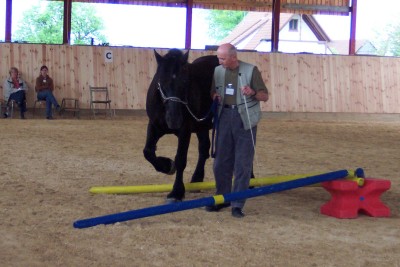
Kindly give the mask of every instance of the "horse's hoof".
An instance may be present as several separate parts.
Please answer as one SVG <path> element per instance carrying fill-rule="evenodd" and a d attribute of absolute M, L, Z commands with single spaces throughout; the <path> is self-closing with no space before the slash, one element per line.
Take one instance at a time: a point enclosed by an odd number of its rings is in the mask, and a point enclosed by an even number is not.
<path fill-rule="evenodd" d="M 176 171 L 175 163 L 172 159 L 171 162 L 171 167 L 168 173 L 166 174 L 170 175 L 173 175 Z"/>
<path fill-rule="evenodd" d="M 172 204 L 180 202 L 182 202 L 182 200 L 180 200 L 173 198 L 167 198 L 165 202 L 165 204 Z"/>

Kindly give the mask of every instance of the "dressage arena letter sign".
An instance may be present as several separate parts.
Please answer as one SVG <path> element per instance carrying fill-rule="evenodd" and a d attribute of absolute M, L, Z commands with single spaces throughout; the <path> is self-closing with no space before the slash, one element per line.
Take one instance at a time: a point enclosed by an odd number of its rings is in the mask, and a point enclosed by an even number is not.
<path fill-rule="evenodd" d="M 106 50 L 104 53 L 104 58 L 106 63 L 110 63 L 113 62 L 113 52 L 110 50 Z"/>

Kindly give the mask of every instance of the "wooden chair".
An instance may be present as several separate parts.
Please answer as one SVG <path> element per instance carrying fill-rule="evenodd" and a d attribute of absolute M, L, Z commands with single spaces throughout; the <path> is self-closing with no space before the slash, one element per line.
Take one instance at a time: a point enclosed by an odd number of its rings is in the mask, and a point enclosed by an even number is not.
<path fill-rule="evenodd" d="M 93 118 L 95 118 L 96 113 L 99 109 L 96 109 L 96 104 L 103 104 L 104 106 L 105 112 L 105 116 L 110 115 L 108 116 L 112 117 L 114 112 L 111 108 L 111 100 L 109 97 L 109 91 L 107 85 L 103 87 L 98 87 L 90 86 L 90 110 L 91 108 L 93 114 Z"/>
<path fill-rule="evenodd" d="M 60 116 L 63 116 L 66 110 L 67 111 L 73 112 L 74 117 L 76 116 L 79 120 L 80 116 L 80 113 L 79 100 L 75 98 L 63 98 L 60 110 Z"/>

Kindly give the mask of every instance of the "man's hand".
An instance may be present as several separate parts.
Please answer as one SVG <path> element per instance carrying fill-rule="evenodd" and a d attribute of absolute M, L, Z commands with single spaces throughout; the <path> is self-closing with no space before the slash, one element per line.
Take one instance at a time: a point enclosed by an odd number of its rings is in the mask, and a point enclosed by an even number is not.
<path fill-rule="evenodd" d="M 213 101 L 214 100 L 217 99 L 219 103 L 221 101 L 221 97 L 218 93 L 214 93 L 212 96 Z"/>
<path fill-rule="evenodd" d="M 254 96 L 258 93 L 256 91 L 251 88 L 247 85 L 245 87 L 244 85 L 241 89 L 242 94 L 246 96 Z"/>

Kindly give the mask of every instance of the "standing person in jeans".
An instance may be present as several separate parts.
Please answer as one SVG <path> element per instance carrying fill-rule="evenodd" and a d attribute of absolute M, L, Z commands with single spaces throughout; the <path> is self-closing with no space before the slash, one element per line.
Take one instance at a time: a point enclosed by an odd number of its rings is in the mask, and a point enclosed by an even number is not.
<path fill-rule="evenodd" d="M 53 104 L 57 111 L 60 109 L 60 106 L 55 98 L 53 94 L 54 88 L 54 84 L 52 79 L 48 75 L 48 70 L 47 66 L 43 65 L 40 69 L 40 74 L 36 81 L 35 91 L 37 92 L 37 99 L 40 100 L 45 100 L 46 102 L 46 118 L 50 120 L 53 119 L 52 112 L 52 106 Z"/>
<path fill-rule="evenodd" d="M 24 114 L 27 110 L 26 105 L 26 91 L 28 88 L 26 84 L 23 80 L 19 75 L 19 70 L 15 67 L 11 67 L 9 71 L 9 77 L 4 81 L 3 88 L 4 99 L 7 103 L 7 111 L 3 115 L 4 118 L 7 118 L 9 115 L 8 111 L 9 109 L 9 104 L 11 100 L 14 100 L 17 104 L 20 110 L 20 119 L 26 119 Z"/>
<path fill-rule="evenodd" d="M 217 56 L 221 65 L 215 68 L 211 91 L 211 97 L 219 99 L 219 106 L 218 110 L 219 118 L 219 125 L 217 130 L 216 147 L 216 151 L 213 169 L 216 183 L 216 195 L 247 190 L 249 186 L 255 151 L 255 144 L 257 125 L 261 117 L 260 101 L 267 101 L 269 97 L 267 89 L 261 76 L 260 72 L 256 66 L 238 60 L 236 47 L 228 43 L 220 45 L 217 51 Z M 220 210 L 226 207 L 232 206 L 232 216 L 239 218 L 244 217 L 243 208 L 246 200 L 238 200 L 231 203 L 227 203 L 211 206 L 207 206 L 206 210 L 211 212 Z M 233 183 L 233 188 L 232 183 L 233 176 L 235 177 Z"/>

